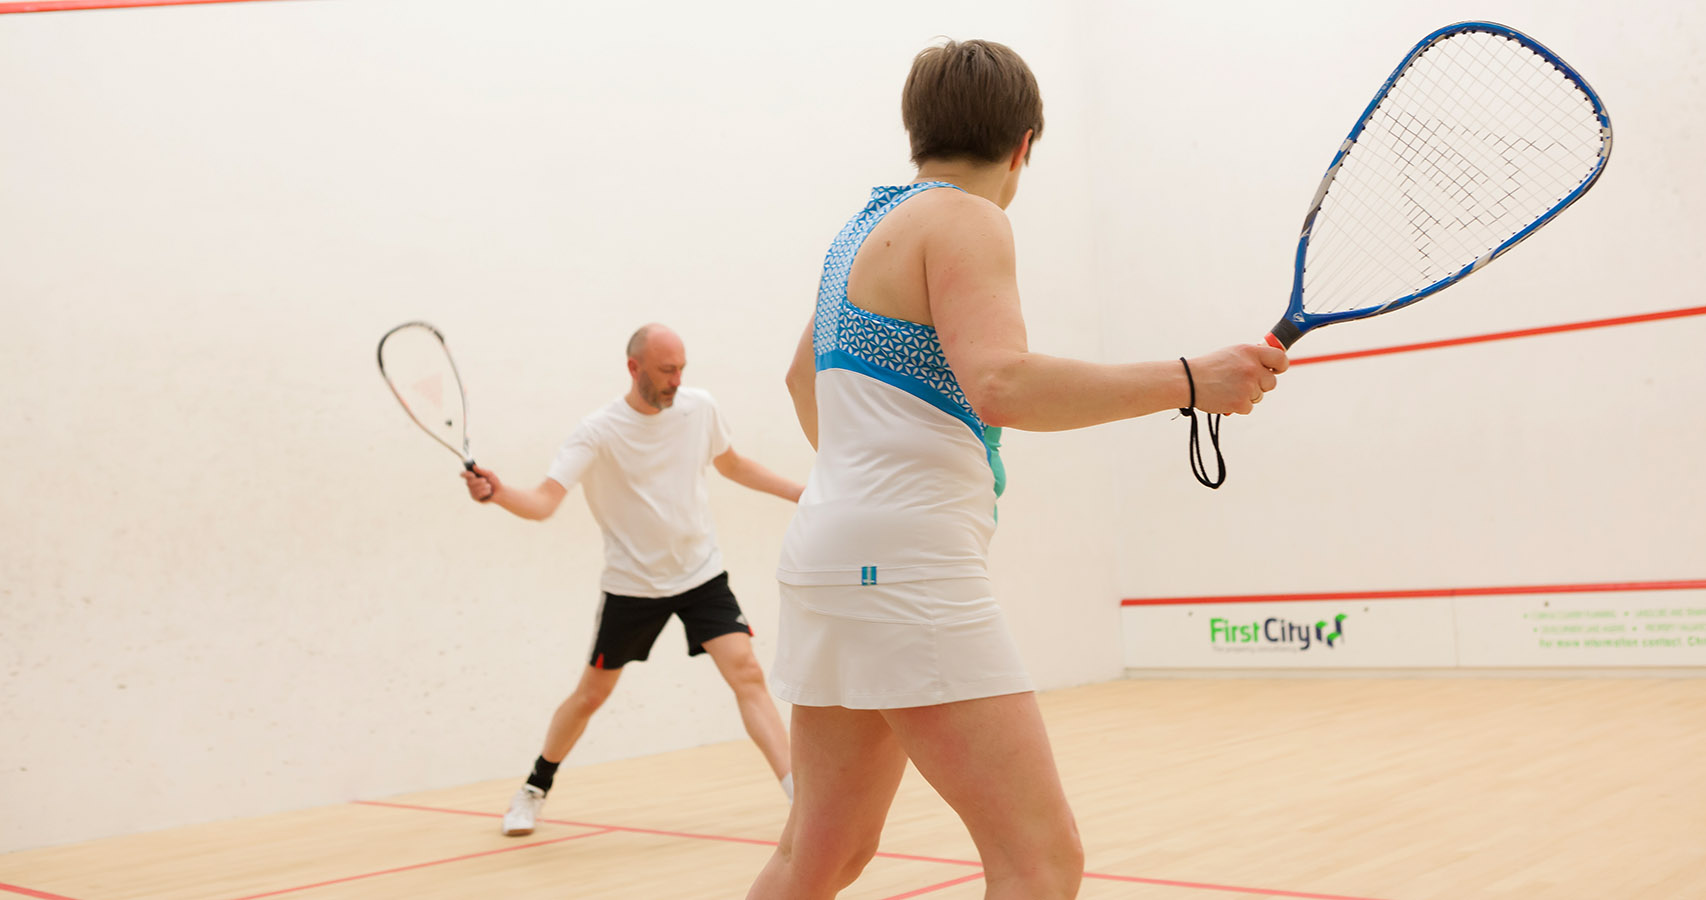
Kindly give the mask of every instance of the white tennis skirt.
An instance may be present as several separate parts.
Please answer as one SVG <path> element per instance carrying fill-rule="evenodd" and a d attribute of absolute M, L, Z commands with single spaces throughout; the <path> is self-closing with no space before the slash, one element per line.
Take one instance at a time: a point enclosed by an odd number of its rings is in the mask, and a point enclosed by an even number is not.
<path fill-rule="evenodd" d="M 769 675 L 774 694 L 788 703 L 805 706 L 837 706 L 855 709 L 883 709 L 925 706 L 1035 690 L 986 577 L 974 577 L 868 585 L 805 586 L 781 584 L 777 657 Z"/>

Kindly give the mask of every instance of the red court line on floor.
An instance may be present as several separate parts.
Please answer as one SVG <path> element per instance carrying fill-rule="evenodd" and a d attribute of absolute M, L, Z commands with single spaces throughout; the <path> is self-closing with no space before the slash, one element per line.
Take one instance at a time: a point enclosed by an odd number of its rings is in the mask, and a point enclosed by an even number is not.
<path fill-rule="evenodd" d="M 0 892 L 6 892 L 41 900 L 74 900 L 66 896 L 44 892 L 9 884 L 0 883 Z"/>
<path fill-rule="evenodd" d="M 1581 330 L 1601 328 L 1706 314 L 1706 305 L 1680 309 L 1513 330 L 1480 335 L 1305 357 L 1293 358 L 1290 362 L 1292 366 L 1425 350 Z"/>
<path fill-rule="evenodd" d="M 981 879 L 984 875 L 980 872 L 975 874 L 962 877 L 886 898 L 883 900 L 903 900 L 921 896 L 951 887 Z"/>
<path fill-rule="evenodd" d="M 1138 877 L 1086 872 L 1083 877 L 1087 880 L 1100 880 L 1182 888 L 1267 897 L 1292 898 L 1296 900 L 1377 900 L 1377 898 L 1290 891 Z M 922 896 L 982 878 L 983 873 L 973 874 L 884 899 L 889 900 L 903 900 Z"/>
<path fill-rule="evenodd" d="M 1084 878 L 1261 896 L 1293 898 L 1297 900 L 1380 900 L 1376 898 L 1288 891 L 1279 889 L 1246 887 L 1086 872 Z M 776 841 L 603 824 L 586 823 L 542 818 L 540 822 L 602 829 L 599 833 L 621 832 L 748 844 L 775 847 Z M 978 873 L 886 899 L 891 900 L 920 896 L 982 877 L 981 862 L 878 851 L 876 857 L 888 859 L 925 862 L 980 868 Z M 357 805 L 371 806 L 487 818 L 501 818 L 498 813 L 376 801 L 353 801 Z M 256 898 L 239 898 L 239 900 L 256 900 Z"/>
<path fill-rule="evenodd" d="M 623 832 L 748 844 L 775 847 L 777 842 L 758 839 L 676 832 L 627 826 L 618 826 L 539 817 L 537 822 L 578 827 L 597 828 L 612 832 Z M 355 805 L 360 805 L 471 816 L 487 818 L 501 818 L 500 813 L 473 811 L 376 801 L 353 801 Z"/>
<path fill-rule="evenodd" d="M 565 842 L 607 833 L 613 829 L 604 829 L 575 835 L 467 854 L 455 857 L 408 865 L 385 870 L 340 878 L 237 898 L 237 900 L 257 900 L 365 879 L 505 853 Z"/>
<path fill-rule="evenodd" d="M 539 818 L 540 823 L 604 829 L 611 831 L 700 840 L 705 840 L 775 847 L 778 842 L 771 840 L 672 831 L 631 826 L 621 826 L 548 818 Z M 491 818 L 498 818 L 502 814 L 491 812 L 483 812 L 375 801 L 353 801 L 358 805 L 363 805 Z M 876 855 L 882 858 L 953 865 L 982 866 L 976 862 L 879 851 Z"/>
<path fill-rule="evenodd" d="M 0 14 L 104 9 L 117 8 L 193 5 L 216 3 L 259 2 L 263 0 L 41 0 L 41 2 L 18 2 L 0 3 Z"/>
<path fill-rule="evenodd" d="M 1296 900 L 1377 900 L 1377 898 L 1290 891 L 1266 888 L 1243 887 L 1183 881 L 1157 879 L 1086 872 L 1084 878 L 1091 879 L 1134 883 L 1270 897 L 1296 898 Z"/>
<path fill-rule="evenodd" d="M 1404 599 L 1467 596 L 1491 596 L 1571 593 L 1632 592 L 1706 589 L 1706 579 L 1687 580 L 1489 587 L 1302 593 L 1147 598 L 1126 598 L 1121 601 L 1121 606 L 1143 606 L 1273 602 Z"/>
<path fill-rule="evenodd" d="M 683 832 L 628 826 L 619 826 L 540 817 L 541 823 L 603 829 L 610 831 L 700 840 L 705 840 L 773 847 L 777 846 L 777 841 L 771 840 Z M 501 817 L 498 813 L 472 811 L 375 801 L 353 801 L 357 805 L 362 805 L 490 818 Z M 981 867 L 981 863 L 968 861 L 879 851 L 876 856 L 888 859 Z"/>

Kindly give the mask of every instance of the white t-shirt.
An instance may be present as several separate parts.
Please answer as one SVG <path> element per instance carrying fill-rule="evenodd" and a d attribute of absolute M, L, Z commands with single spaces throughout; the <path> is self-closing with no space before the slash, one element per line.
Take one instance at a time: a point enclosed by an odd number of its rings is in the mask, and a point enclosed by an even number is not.
<path fill-rule="evenodd" d="M 600 581 L 603 592 L 627 596 L 657 597 L 681 594 L 724 571 L 708 500 L 706 469 L 712 459 L 730 449 L 729 435 L 711 395 L 700 389 L 680 387 L 672 406 L 654 415 L 642 415 L 620 398 L 582 420 L 559 451 L 547 475 L 568 489 L 582 481 L 589 509 L 603 532 L 605 567 Z"/>

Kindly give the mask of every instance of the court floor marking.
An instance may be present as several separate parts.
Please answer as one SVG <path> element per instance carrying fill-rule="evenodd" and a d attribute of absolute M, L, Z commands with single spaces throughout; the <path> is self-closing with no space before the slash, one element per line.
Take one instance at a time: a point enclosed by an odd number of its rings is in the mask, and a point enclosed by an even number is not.
<path fill-rule="evenodd" d="M 74 899 L 58 895 L 34 890 L 10 884 L 0 883 L 0 892 L 11 893 L 40 900 L 72 900 Z"/>
<path fill-rule="evenodd" d="M 1379 898 L 1293 891 L 1270 888 L 1250 887 L 1120 875 L 1108 873 L 1084 872 L 1085 879 L 1132 883 L 1253 896 L 1289 898 L 1293 900 L 1379 900 Z M 542 818 L 542 823 L 602 829 L 599 833 L 619 832 L 775 847 L 777 841 L 606 824 Z M 978 873 L 887 898 L 893 900 L 922 896 L 982 877 L 981 863 L 975 861 L 879 851 L 875 855 L 884 859 L 924 862 L 978 868 Z M 500 813 L 377 801 L 354 801 L 354 805 L 360 805 L 487 818 L 502 818 Z"/>
<path fill-rule="evenodd" d="M 982 878 L 982 871 L 933 885 L 890 897 L 884 900 L 907 900 L 911 898 L 918 897 L 951 887 L 978 880 Z"/>
<path fill-rule="evenodd" d="M 244 896 L 232 900 L 259 900 L 372 878 L 614 833 L 628 833 L 775 847 L 776 841 L 625 826 L 607 825 L 541 818 L 539 822 L 591 829 L 577 834 L 445 858 Z M 1287 898 L 1291 900 L 1379 900 L 1374 898 L 1205 883 L 1091 872 L 1084 872 L 1084 879 L 1141 884 L 1253 896 Z M 889 897 L 883 900 L 910 900 L 983 878 L 981 864 L 975 861 L 879 851 L 875 856 L 888 859 L 971 867 L 979 870 L 970 874 Z M 499 819 L 498 813 L 376 801 L 355 801 L 354 805 Z M 76 900 L 70 897 L 0 882 L 0 891 L 40 900 Z"/>
<path fill-rule="evenodd" d="M 367 873 L 328 880 L 301 886 L 248 895 L 236 900 L 256 900 L 376 877 L 440 865 L 555 844 L 608 833 L 617 829 L 605 828 L 564 837 L 526 843 L 514 846 L 466 854 L 449 858 L 413 864 Z"/>

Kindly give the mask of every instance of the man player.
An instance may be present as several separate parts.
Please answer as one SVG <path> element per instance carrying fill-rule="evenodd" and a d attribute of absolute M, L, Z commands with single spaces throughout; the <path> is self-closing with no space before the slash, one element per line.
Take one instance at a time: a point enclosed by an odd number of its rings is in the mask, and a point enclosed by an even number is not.
<path fill-rule="evenodd" d="M 743 486 L 797 502 L 803 487 L 736 453 L 710 393 L 680 386 L 686 362 L 683 340 L 667 327 L 650 323 L 632 334 L 626 350 L 631 386 L 627 394 L 583 419 L 559 451 L 544 480 L 531 489 L 508 486 L 483 466 L 462 474 L 473 499 L 498 505 L 523 519 L 549 519 L 573 485 L 583 483 L 588 505 L 603 534 L 605 555 L 597 633 L 588 664 L 574 692 L 556 709 L 532 772 L 515 795 L 501 825 L 504 835 L 531 834 L 557 769 L 582 734 L 592 714 L 607 700 L 627 663 L 647 659 L 650 648 L 672 614 L 685 626 L 689 655 L 709 654 L 736 696 L 743 724 L 792 800 L 792 783 L 787 734 L 769 694 L 751 643 L 751 631 L 727 582 L 709 508 L 705 472 L 708 461 L 724 476 Z"/>

